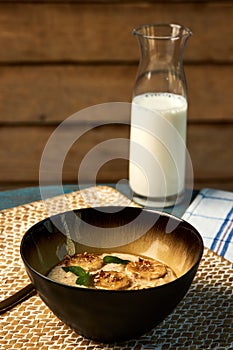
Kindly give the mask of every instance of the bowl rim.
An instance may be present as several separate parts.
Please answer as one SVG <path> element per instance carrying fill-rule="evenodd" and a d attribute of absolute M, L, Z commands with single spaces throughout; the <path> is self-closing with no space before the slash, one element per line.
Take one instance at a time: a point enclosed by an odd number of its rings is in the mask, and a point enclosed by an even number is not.
<path fill-rule="evenodd" d="M 58 213 L 50 216 L 34 224 L 28 229 L 26 231 L 21 240 L 20 247 L 20 252 L 21 258 L 23 262 L 29 271 L 31 271 L 40 278 L 50 283 L 70 289 L 77 290 L 81 292 L 90 293 L 109 293 L 113 294 L 126 293 L 146 293 L 154 290 L 158 290 L 177 283 L 177 282 L 186 277 L 186 275 L 197 268 L 202 258 L 204 249 L 204 245 L 202 237 L 196 228 L 185 220 L 181 218 L 175 216 L 166 212 L 138 207 L 122 206 L 94 206 L 96 207 L 84 208 L 79 208 Z M 92 209 L 109 208 L 113 208 L 111 207 L 124 209 L 127 208 L 150 212 L 150 213 L 173 218 L 181 223 L 183 223 L 192 230 L 198 239 L 200 246 L 200 251 L 196 260 L 196 261 L 188 271 L 170 282 L 157 286 L 140 289 L 130 290 L 124 289 L 118 290 L 100 289 L 89 287 L 81 286 L 74 286 L 59 282 L 53 280 L 41 273 L 31 266 L 25 257 L 23 249 L 23 245 L 27 237 L 34 228 L 41 225 L 45 222 L 50 220 L 54 217 L 58 217 L 62 215 L 66 215 L 73 212 L 77 212 Z"/>

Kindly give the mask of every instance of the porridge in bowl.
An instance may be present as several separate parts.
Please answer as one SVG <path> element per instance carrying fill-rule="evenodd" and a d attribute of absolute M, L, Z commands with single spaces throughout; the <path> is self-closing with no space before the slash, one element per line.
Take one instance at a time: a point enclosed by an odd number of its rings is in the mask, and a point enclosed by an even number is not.
<path fill-rule="evenodd" d="M 162 262 L 148 257 L 130 254 L 119 253 L 103 254 L 81 253 L 72 256 L 66 256 L 64 260 L 51 269 L 48 275 L 49 278 L 57 282 L 74 286 L 80 286 L 88 288 L 116 290 L 134 290 L 148 288 L 158 286 L 175 280 L 177 277 L 174 271 L 168 266 Z"/>

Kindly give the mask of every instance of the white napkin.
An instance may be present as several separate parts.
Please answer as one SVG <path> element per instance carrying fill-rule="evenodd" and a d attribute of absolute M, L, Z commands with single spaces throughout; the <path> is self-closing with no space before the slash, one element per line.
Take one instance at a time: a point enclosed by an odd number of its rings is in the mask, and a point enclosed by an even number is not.
<path fill-rule="evenodd" d="M 233 193 L 231 192 L 205 188 L 201 190 L 195 199 L 186 211 L 182 218 L 190 223 L 198 230 L 202 237 L 204 242 L 204 245 L 223 257 L 233 262 Z"/>

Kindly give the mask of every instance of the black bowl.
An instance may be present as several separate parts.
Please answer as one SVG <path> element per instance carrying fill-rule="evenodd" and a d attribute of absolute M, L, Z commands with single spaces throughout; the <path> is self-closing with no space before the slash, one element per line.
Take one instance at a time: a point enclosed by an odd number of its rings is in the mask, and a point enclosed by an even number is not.
<path fill-rule="evenodd" d="M 57 317 L 79 334 L 91 339 L 103 342 L 111 342 L 128 340 L 139 336 L 152 329 L 171 313 L 187 292 L 193 280 L 203 253 L 203 241 L 198 232 L 187 222 L 164 213 L 146 211 L 140 208 L 126 207 L 104 207 L 83 209 L 62 213 L 43 220 L 29 229 L 24 236 L 21 243 L 21 255 L 30 279 L 41 298 Z M 63 259 L 65 255 L 77 253 L 86 251 L 98 253 L 109 252 L 118 252 L 145 255 L 162 261 L 172 268 L 177 274 L 178 278 L 172 282 L 156 287 L 139 290 L 120 290 L 116 291 L 70 286 L 52 281 L 46 275 L 53 266 Z"/>

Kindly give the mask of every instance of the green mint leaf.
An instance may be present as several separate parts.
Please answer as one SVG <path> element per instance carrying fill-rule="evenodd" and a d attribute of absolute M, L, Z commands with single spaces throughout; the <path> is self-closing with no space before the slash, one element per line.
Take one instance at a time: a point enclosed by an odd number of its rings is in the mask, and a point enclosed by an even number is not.
<path fill-rule="evenodd" d="M 78 276 L 77 281 L 76 279 L 76 284 L 81 285 L 83 285 L 89 287 L 93 285 L 93 282 L 94 278 L 90 273 L 85 271 L 82 267 L 78 266 L 67 266 L 61 268 L 66 272 L 71 272 L 77 276 Z"/>
<path fill-rule="evenodd" d="M 77 278 L 76 283 L 78 285 L 83 285 L 87 287 L 93 286 L 94 276 L 92 276 L 92 275 L 88 273 L 87 272 L 85 276 L 81 276 Z"/>
<path fill-rule="evenodd" d="M 82 267 L 78 266 L 65 266 L 67 267 L 62 267 L 62 269 L 66 272 L 70 272 L 74 273 L 77 276 L 83 276 L 87 273 L 86 272 Z"/>
<path fill-rule="evenodd" d="M 125 265 L 129 263 L 131 261 L 129 260 L 124 260 L 115 256 L 114 256 L 108 255 L 110 256 L 105 256 L 103 259 L 104 263 L 106 264 L 110 263 L 121 264 Z"/>

